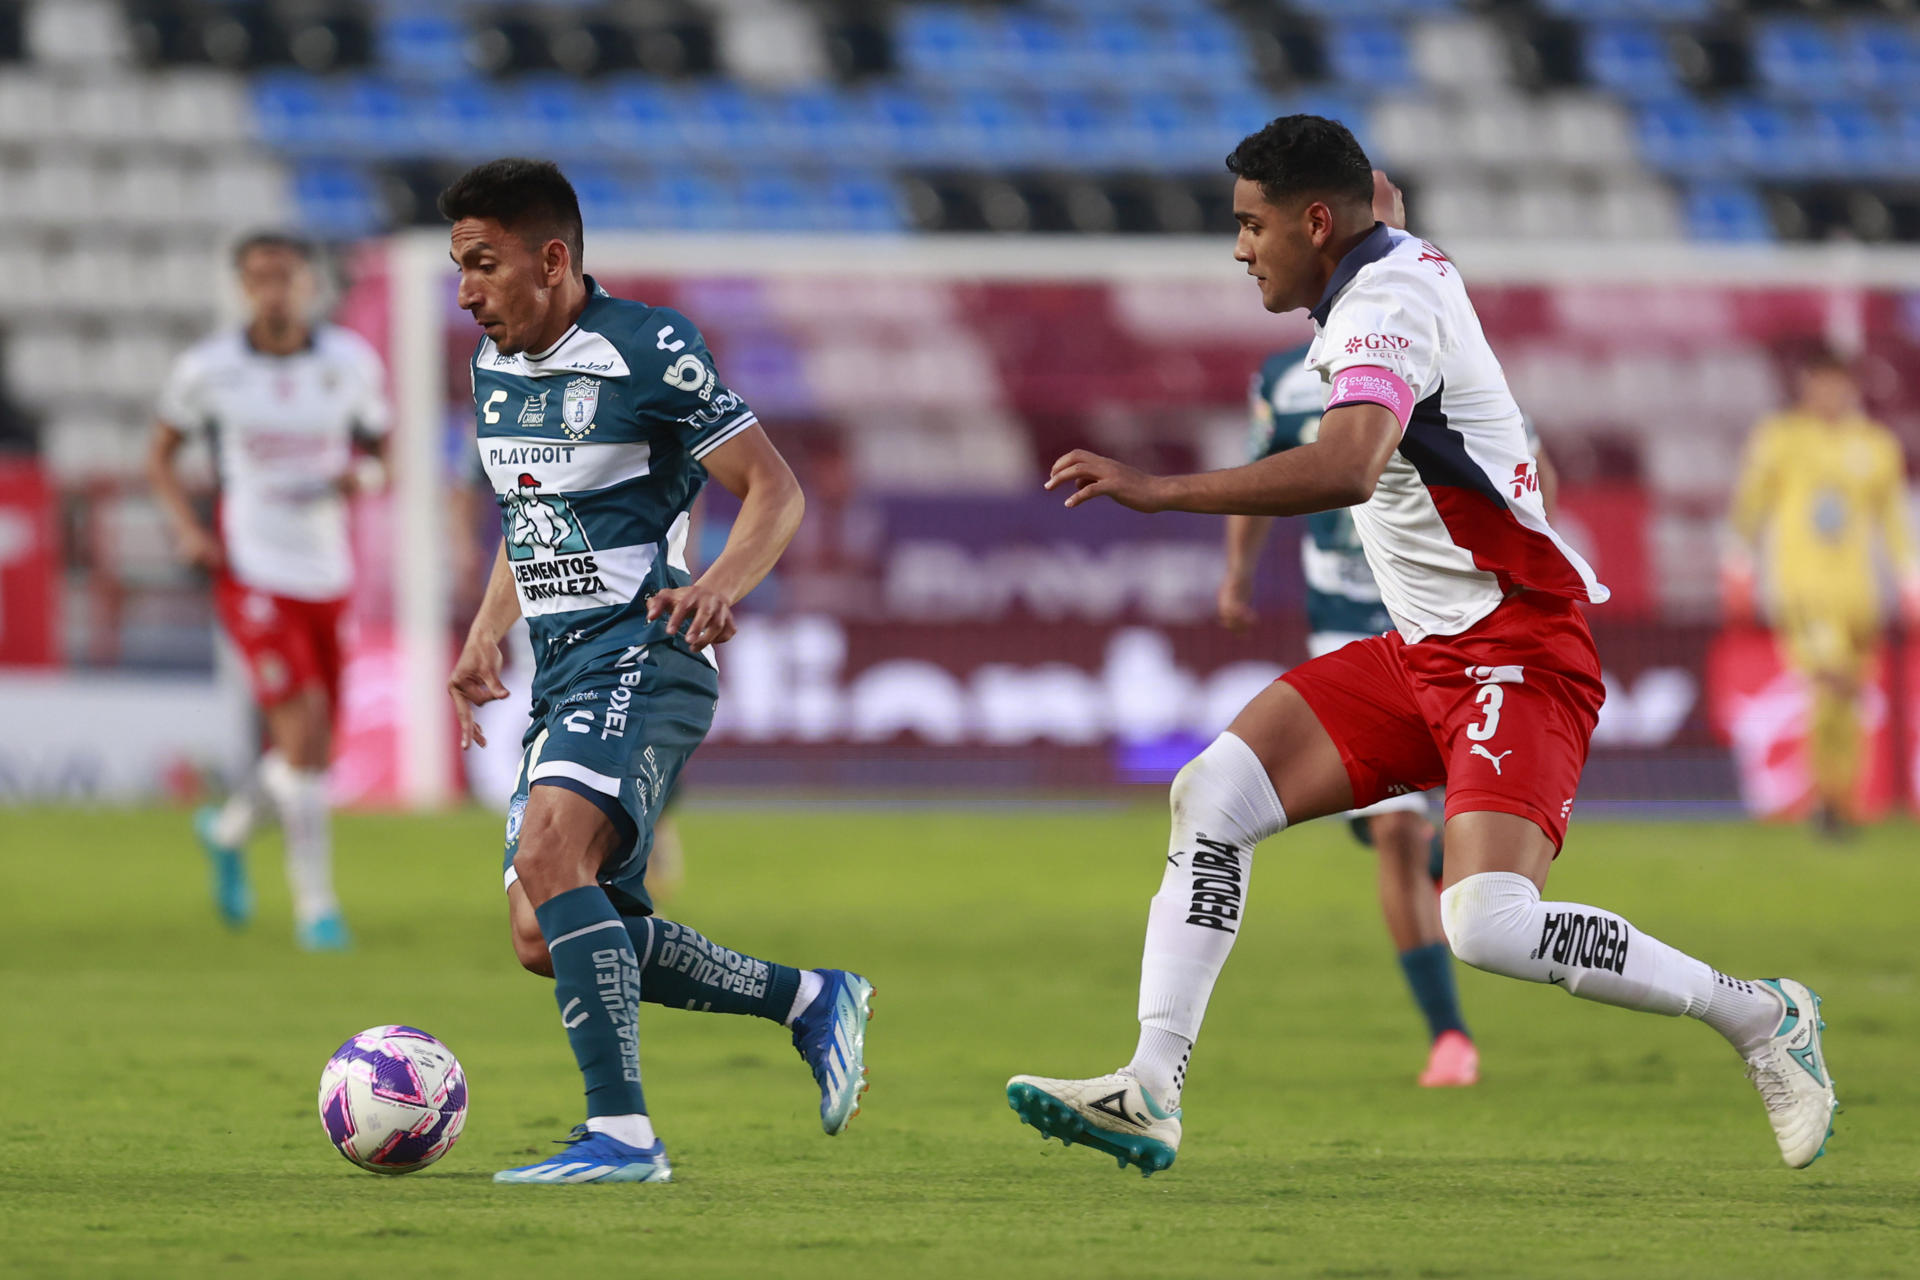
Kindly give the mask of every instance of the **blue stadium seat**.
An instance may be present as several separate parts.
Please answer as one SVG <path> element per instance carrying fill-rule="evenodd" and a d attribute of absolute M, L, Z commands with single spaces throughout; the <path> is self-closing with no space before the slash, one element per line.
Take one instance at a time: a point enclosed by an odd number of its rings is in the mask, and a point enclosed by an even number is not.
<path fill-rule="evenodd" d="M 1848 64 L 1839 41 L 1828 27 L 1807 19 L 1784 19 L 1767 22 L 1757 31 L 1752 42 L 1753 63 L 1763 84 L 1776 91 L 1804 98 L 1830 98 L 1847 96 L 1851 88 Z"/>
<path fill-rule="evenodd" d="M 608 78 L 599 93 L 592 122 L 595 134 L 605 146 L 636 156 L 666 158 L 679 150 L 685 141 L 680 129 L 681 116 L 675 95 L 656 80 L 636 74 Z"/>
<path fill-rule="evenodd" d="M 898 232 L 907 229 L 906 217 L 898 191 L 884 174 L 865 171 L 847 171 L 830 173 L 822 182 L 824 204 L 829 212 L 829 227 L 837 231 L 879 233 Z"/>
<path fill-rule="evenodd" d="M 1226 152 L 1216 147 L 1218 133 L 1210 107 L 1187 95 L 1163 91 L 1151 91 L 1130 96 L 1123 119 L 1141 167 L 1154 171 L 1185 172 L 1216 171 Z"/>
<path fill-rule="evenodd" d="M 1327 58 L 1335 78 L 1360 86 L 1394 87 L 1413 83 L 1416 74 L 1404 38 L 1398 28 L 1371 22 L 1346 22 L 1329 25 L 1326 34 Z"/>
<path fill-rule="evenodd" d="M 863 153 L 871 140 L 862 134 L 856 108 L 842 91 L 827 86 L 817 86 L 795 89 L 775 96 L 770 106 L 778 122 L 779 143 L 789 154 L 825 160 L 852 153 Z"/>
<path fill-rule="evenodd" d="M 310 75 L 294 72 L 275 72 L 254 77 L 251 84 L 252 112 L 261 140 L 274 147 L 292 154 L 308 153 L 329 145 L 334 123 L 334 107 L 323 82 Z"/>
<path fill-rule="evenodd" d="M 735 198 L 728 186 L 693 168 L 675 166 L 652 174 L 635 186 L 636 216 L 640 225 L 654 228 L 694 231 L 715 231 L 732 229 L 739 224 L 734 214 Z"/>
<path fill-rule="evenodd" d="M 579 199 L 583 221 L 590 235 L 597 230 L 620 230 L 635 229 L 643 226 L 639 202 L 635 199 L 632 181 L 619 171 L 598 165 L 573 165 L 568 167 L 568 176 Z"/>
<path fill-rule="evenodd" d="M 1890 164 L 1895 172 L 1909 174 L 1920 172 L 1920 105 L 1905 105 L 1895 111 L 1890 134 L 1892 149 Z"/>
<path fill-rule="evenodd" d="M 970 89 L 955 94 L 950 108 L 956 143 L 956 158 L 976 166 L 994 168 L 1022 168 L 1044 162 L 1048 150 L 1046 135 L 1037 111 L 1023 97 L 987 89 Z"/>
<path fill-rule="evenodd" d="M 1086 92 L 1060 89 L 1040 94 L 1040 124 L 1044 139 L 1043 162 L 1056 169 L 1091 170 L 1125 166 L 1134 159 L 1121 107 Z"/>
<path fill-rule="evenodd" d="M 957 147 L 946 106 L 915 89 L 882 83 L 866 90 L 855 105 L 863 136 L 869 139 L 868 152 L 893 163 L 911 166 L 927 166 L 956 163 Z"/>
<path fill-rule="evenodd" d="M 1891 121 L 1859 102 L 1817 104 L 1811 111 L 1811 163 L 1823 174 L 1840 177 L 1896 176 L 1909 171 L 1901 168 L 1900 141 Z"/>
<path fill-rule="evenodd" d="M 1056 83 L 1064 79 L 1079 80 L 1090 71 L 1066 24 L 1052 18 L 1029 11 L 1010 9 L 1001 12 L 998 20 L 987 28 L 991 62 L 999 76 L 1032 85 Z"/>
<path fill-rule="evenodd" d="M 467 26 L 455 16 L 424 9 L 410 9 L 382 15 L 376 21 L 374 35 L 376 61 L 388 74 L 421 79 L 452 79 L 473 74 L 473 69 L 466 59 Z"/>
<path fill-rule="evenodd" d="M 435 86 L 423 92 L 420 99 L 422 115 L 417 124 L 426 145 L 435 153 L 467 159 L 523 151 L 528 137 L 499 84 L 463 79 Z"/>
<path fill-rule="evenodd" d="M 1637 131 L 1641 154 L 1651 167 L 1667 174 L 1696 176 L 1717 174 L 1726 168 L 1728 162 L 1718 121 L 1694 99 L 1677 97 L 1643 104 L 1638 111 Z"/>
<path fill-rule="evenodd" d="M 331 149 L 361 157 L 386 157 L 419 154 L 423 139 L 418 127 L 419 109 L 412 96 L 384 77 L 358 76 L 334 82 L 332 96 L 335 127 L 340 135 Z"/>
<path fill-rule="evenodd" d="M 1715 0 L 1541 0 L 1540 7 L 1550 15 L 1578 20 L 1599 21 L 1633 20 L 1684 21 L 1703 19 L 1711 16 L 1716 6 Z"/>
<path fill-rule="evenodd" d="M 1685 221 L 1688 235 L 1695 240 L 1745 242 L 1769 241 L 1775 238 L 1773 226 L 1762 201 L 1754 189 L 1744 184 L 1732 183 L 1704 183 L 1693 186 L 1687 193 L 1685 203 Z"/>
<path fill-rule="evenodd" d="M 1779 105 L 1762 101 L 1746 100 L 1730 102 L 1722 108 L 1720 121 L 1726 155 L 1735 166 L 1751 174 L 1772 177 L 1797 177 L 1817 169 L 1810 129 L 1803 120 Z"/>
<path fill-rule="evenodd" d="M 803 232 L 829 230 L 828 215 L 820 188 L 803 181 L 791 171 L 776 165 L 756 165 L 747 169 L 735 183 L 730 198 L 733 215 L 741 226 L 773 232 Z"/>
<path fill-rule="evenodd" d="M 590 93 L 580 80 L 557 75 L 524 78 L 508 97 L 508 104 L 536 153 L 554 157 L 591 156 L 599 151 L 599 142 L 594 120 L 600 104 L 596 95 Z"/>
<path fill-rule="evenodd" d="M 1251 86 L 1252 62 L 1241 30 L 1216 12 L 1198 13 L 1171 23 L 1153 35 L 1154 54 L 1151 65 L 1161 74 L 1198 86 L 1222 89 Z M 1391 46 L 1398 44 L 1400 60 L 1405 61 L 1404 45 L 1389 28 L 1376 28 L 1394 37 L 1377 43 L 1392 55 Z"/>
<path fill-rule="evenodd" d="M 907 7 L 899 12 L 894 30 L 894 51 L 900 67 L 912 75 L 950 83 L 970 83 L 994 72 L 995 44 L 993 32 L 986 22 L 970 10 L 948 6 L 927 5 Z"/>
<path fill-rule="evenodd" d="M 385 228 L 386 212 L 371 176 L 357 166 L 339 162 L 315 161 L 300 165 L 293 174 L 292 190 L 301 225 L 307 233 L 321 239 L 349 239 L 373 234 Z"/>
<path fill-rule="evenodd" d="M 751 160 L 776 152 L 780 122 L 776 105 L 762 95 L 726 80 L 711 80 L 696 84 L 680 94 L 680 105 L 685 114 L 680 128 L 689 145 L 697 154 L 717 160 Z"/>
<path fill-rule="evenodd" d="M 1920 30 L 1911 22 L 1880 20 L 1855 22 L 1849 25 L 1841 43 L 1849 77 L 1854 86 L 1866 92 L 1920 101 Z"/>
<path fill-rule="evenodd" d="M 1451 12 L 1459 7 L 1458 0 L 1293 0 L 1291 8 L 1323 18 L 1353 18 L 1357 17 L 1400 18 Z"/>
<path fill-rule="evenodd" d="M 1658 28 L 1643 24 L 1610 22 L 1595 24 L 1586 30 L 1583 49 L 1586 74 L 1596 84 L 1626 96 L 1642 99 L 1662 97 L 1676 93 L 1678 86 L 1665 36 Z"/>

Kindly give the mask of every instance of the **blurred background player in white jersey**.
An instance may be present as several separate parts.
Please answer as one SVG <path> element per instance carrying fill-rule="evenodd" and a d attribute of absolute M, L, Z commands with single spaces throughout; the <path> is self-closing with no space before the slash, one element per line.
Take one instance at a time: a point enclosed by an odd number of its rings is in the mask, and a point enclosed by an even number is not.
<path fill-rule="evenodd" d="M 210 335 L 178 359 L 163 393 L 151 439 L 147 471 L 183 559 L 212 576 L 216 616 L 241 657 L 264 722 L 267 747 L 256 768 L 221 807 L 198 813 L 195 827 L 210 859 L 216 908 L 227 925 L 240 928 L 250 921 L 254 902 L 243 847 L 265 818 L 277 816 L 283 828 L 297 942 L 309 950 L 344 950 L 351 942 L 333 887 L 327 774 L 344 659 L 341 636 L 352 572 L 347 501 L 357 487 L 378 483 L 388 418 L 380 360 L 361 337 L 313 318 L 319 292 L 311 246 L 291 236 L 262 232 L 240 242 L 233 258 L 247 313 L 241 326 Z M 210 528 L 195 508 L 176 469 L 178 450 L 195 434 L 207 438 L 219 484 L 218 516 Z"/>

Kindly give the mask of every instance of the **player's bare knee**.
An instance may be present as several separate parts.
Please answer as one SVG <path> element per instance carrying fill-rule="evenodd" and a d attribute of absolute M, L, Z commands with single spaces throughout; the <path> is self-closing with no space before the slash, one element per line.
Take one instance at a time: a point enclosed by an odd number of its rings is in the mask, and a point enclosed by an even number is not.
<path fill-rule="evenodd" d="M 1382 858 L 1395 864 L 1416 862 L 1424 867 L 1427 855 L 1427 845 L 1430 835 L 1427 822 L 1421 814 L 1410 812 L 1394 812 L 1375 816 L 1370 823 L 1369 834 Z"/>

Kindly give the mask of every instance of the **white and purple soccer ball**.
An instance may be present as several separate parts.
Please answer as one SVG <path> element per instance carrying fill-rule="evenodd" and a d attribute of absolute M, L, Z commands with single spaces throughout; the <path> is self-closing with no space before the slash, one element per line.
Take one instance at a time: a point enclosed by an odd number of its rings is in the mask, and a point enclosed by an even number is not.
<path fill-rule="evenodd" d="M 325 1065 L 319 1088 L 319 1114 L 330 1142 L 345 1158 L 364 1169 L 381 1174 L 404 1174 L 430 1166 L 450 1149 L 463 1130 L 469 1095 L 463 1070 L 452 1052 L 432 1036 L 411 1026 L 393 1025 L 370 1028 L 348 1039 Z"/>

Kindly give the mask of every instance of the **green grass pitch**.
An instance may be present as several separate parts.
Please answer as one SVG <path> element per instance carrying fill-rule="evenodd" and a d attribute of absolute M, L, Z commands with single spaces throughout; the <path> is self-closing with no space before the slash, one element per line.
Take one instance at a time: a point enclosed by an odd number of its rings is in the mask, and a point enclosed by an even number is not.
<path fill-rule="evenodd" d="M 1045 1145 L 1005 1106 L 1003 1084 L 1014 1071 L 1091 1075 L 1129 1056 L 1140 932 L 1165 845 L 1160 809 L 733 812 L 712 796 L 684 816 L 690 882 L 668 910 L 728 945 L 792 963 L 857 967 L 878 983 L 867 1109 L 839 1139 L 819 1134 L 812 1083 L 778 1027 L 646 1006 L 641 1033 L 648 1097 L 677 1169 L 672 1186 L 494 1187 L 491 1172 L 543 1152 L 580 1117 L 579 1085 L 547 986 L 516 968 L 505 938 L 496 818 L 346 817 L 338 828 L 342 889 L 360 947 L 344 958 L 293 952 L 273 840 L 256 849 L 262 912 L 248 935 L 218 929 L 183 813 L 24 812 L 0 814 L 5 929 L 0 929 L 0 1273 L 9 1276 L 858 1276 L 1752 1277 L 1920 1274 L 1920 1118 L 1914 927 L 1920 880 L 1912 827 L 1886 827 L 1841 850 L 1813 847 L 1799 831 L 1738 826 L 1577 823 L 1551 892 L 1616 908 L 1647 930 L 1738 974 L 1801 976 L 1827 997 L 1828 1049 L 1845 1109 L 1825 1160 L 1800 1173 L 1785 1169 L 1736 1057 L 1704 1026 L 1607 1009 L 1463 969 L 1464 1000 L 1483 1052 L 1484 1083 L 1468 1092 L 1418 1090 L 1423 1040 L 1374 907 L 1371 859 L 1327 822 L 1285 835 L 1259 855 L 1248 920 L 1192 1065 L 1184 1146 L 1175 1169 L 1147 1181 L 1086 1149 Z M 468 1069 L 473 1104 L 463 1140 L 438 1167 L 396 1180 L 358 1172 L 327 1147 L 313 1108 L 323 1059 L 350 1032 L 386 1021 L 418 1024 L 448 1041 Z"/>

